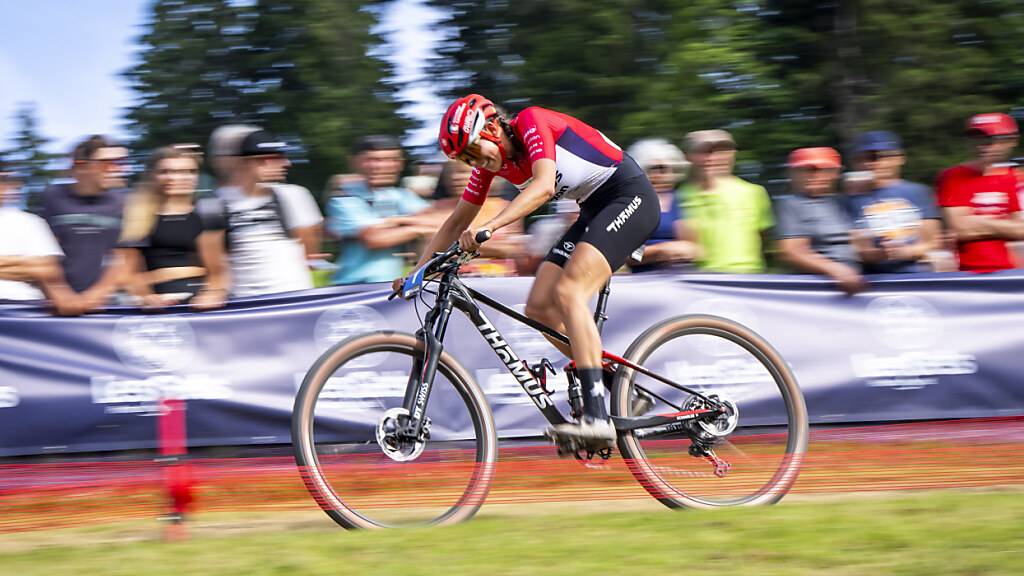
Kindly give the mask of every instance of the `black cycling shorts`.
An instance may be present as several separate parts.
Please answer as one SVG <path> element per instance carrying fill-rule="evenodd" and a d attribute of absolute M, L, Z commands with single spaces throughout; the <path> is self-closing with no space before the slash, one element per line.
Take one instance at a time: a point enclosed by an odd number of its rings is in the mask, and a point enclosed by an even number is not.
<path fill-rule="evenodd" d="M 576 221 L 552 247 L 544 259 L 563 268 L 578 244 L 584 242 L 591 244 L 603 254 L 613 272 L 626 263 L 634 252 L 641 248 L 658 226 L 661 212 L 657 194 L 646 176 L 632 158 L 624 153 L 623 160 L 611 177 L 580 205 L 580 215 Z"/>

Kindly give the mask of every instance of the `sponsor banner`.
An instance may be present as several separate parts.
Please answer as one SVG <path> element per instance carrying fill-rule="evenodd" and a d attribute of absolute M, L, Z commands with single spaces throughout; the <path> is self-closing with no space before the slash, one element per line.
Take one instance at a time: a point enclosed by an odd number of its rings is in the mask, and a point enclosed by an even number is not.
<path fill-rule="evenodd" d="M 290 443 L 289 425 L 294 396 L 306 372 L 320 354 L 347 337 L 374 330 L 414 331 L 420 325 L 414 303 L 384 300 L 388 292 L 381 284 L 320 290 L 235 301 L 224 310 L 200 313 L 174 308 L 156 314 L 128 308 L 80 318 L 55 318 L 35 306 L 0 305 L 0 456 L 153 448 L 160 398 L 187 399 L 189 441 L 192 446 Z M 1024 413 L 1024 386 L 1018 377 L 1024 349 L 1024 331 L 1014 328 L 1024 322 L 1024 274 L 1010 272 L 985 275 L 955 274 L 875 277 L 870 292 L 845 298 L 830 283 L 809 276 L 635 275 L 615 277 L 604 336 L 607 350 L 621 354 L 644 329 L 673 315 L 711 313 L 741 322 L 764 336 L 790 363 L 804 392 L 813 423 L 834 423 L 1018 415 Z M 531 329 L 484 307 L 485 313 L 508 346 L 493 346 L 462 314 L 454 314 L 444 344 L 485 390 L 502 437 L 537 436 L 546 424 L 533 401 L 503 361 L 513 354 L 534 364 L 546 356 L 559 368 L 566 362 L 548 342 Z M 780 414 L 770 401 L 770 379 L 758 363 L 735 346 L 716 338 L 694 336 L 657 367 L 687 386 L 737 399 L 746 422 L 773 422 Z M 328 381 L 317 409 L 329 423 L 323 434 L 341 439 L 373 429 L 385 409 L 402 403 L 408 371 L 400 359 L 368 359 Z M 442 384 L 432 392 L 428 414 L 433 438 L 458 438 L 472 428 L 458 395 Z M 467 279 L 468 284 L 522 312 L 531 280 L 527 278 Z M 566 381 L 561 373 L 547 378 L 557 406 L 566 409 Z"/>

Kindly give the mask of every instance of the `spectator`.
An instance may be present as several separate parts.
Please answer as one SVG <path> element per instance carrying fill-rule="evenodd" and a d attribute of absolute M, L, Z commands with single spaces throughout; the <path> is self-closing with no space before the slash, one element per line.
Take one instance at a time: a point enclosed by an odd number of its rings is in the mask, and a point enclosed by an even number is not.
<path fill-rule="evenodd" d="M 1010 116 L 999 113 L 975 115 L 968 121 L 967 132 L 975 147 L 974 158 L 962 164 L 943 171 L 938 180 L 939 205 L 943 207 L 946 219 L 956 238 L 961 271 L 990 272 L 1015 267 L 1008 246 L 1009 241 L 1024 240 L 1024 225 L 1017 193 L 1018 177 L 1015 169 L 1008 162 L 1018 142 L 1019 136 L 1017 124 Z"/>
<path fill-rule="evenodd" d="M 222 306 L 226 298 L 228 286 L 225 267 L 224 230 L 206 228 L 210 221 L 201 218 L 194 208 L 193 198 L 198 180 L 199 164 L 197 154 L 185 148 L 167 147 L 155 151 L 149 161 L 141 183 L 127 201 L 122 239 L 128 270 L 133 273 L 128 282 L 132 292 L 143 299 L 144 305 L 157 307 L 190 302 L 198 309 L 209 309 Z"/>
<path fill-rule="evenodd" d="M 688 134 L 685 139 L 686 158 L 691 162 L 687 181 L 679 190 L 684 221 L 703 252 L 697 261 L 698 269 L 716 272 L 747 273 L 763 272 L 765 267 L 763 252 L 773 222 L 769 196 L 763 187 L 747 182 L 733 175 L 737 146 L 731 135 L 723 130 L 703 130 Z"/>
<path fill-rule="evenodd" d="M 631 266 L 632 272 L 643 272 L 660 269 L 695 260 L 700 254 L 700 248 L 696 241 L 696 236 L 690 228 L 685 225 L 679 201 L 676 194 L 676 186 L 685 175 L 688 164 L 681 150 L 664 139 L 645 139 L 635 143 L 627 150 L 647 176 L 659 197 L 661 214 L 658 227 L 645 244 L 642 262 Z"/>
<path fill-rule="evenodd" d="M 436 230 L 433 219 L 420 213 L 429 207 L 428 202 L 409 190 L 396 186 L 404 164 L 401 147 L 397 139 L 387 136 L 368 136 L 357 142 L 353 163 L 357 174 L 343 179 L 336 195 L 330 199 L 327 209 L 327 230 L 340 241 L 338 262 L 339 268 L 333 279 L 334 284 L 349 284 L 390 281 L 403 274 L 405 265 L 401 247 L 433 235 Z"/>
<path fill-rule="evenodd" d="M 290 163 L 285 154 L 286 144 L 275 139 L 265 130 L 250 131 L 240 140 L 238 149 L 219 156 L 219 173 L 228 183 L 217 190 L 217 198 L 197 204 L 199 215 L 210 222 L 207 227 L 224 227 L 231 278 L 231 294 L 235 296 L 251 296 L 307 289 L 313 286 L 306 259 L 318 256 L 322 217 L 316 202 L 307 189 L 283 183 Z"/>
<path fill-rule="evenodd" d="M 858 170 L 867 171 L 871 178 L 864 194 L 848 195 L 848 200 L 854 222 L 853 243 L 858 252 L 865 273 L 910 273 L 930 270 L 929 257 L 938 249 L 941 229 L 940 214 L 929 189 L 925 186 L 903 180 L 900 175 L 906 159 L 900 139 L 894 134 L 883 130 L 861 134 L 855 143 L 855 154 Z"/>
<path fill-rule="evenodd" d="M 123 263 L 114 250 L 121 232 L 125 183 L 121 164 L 127 156 L 126 149 L 114 144 L 102 136 L 92 136 L 75 147 L 72 156 L 71 176 L 75 179 L 72 183 L 52 185 L 43 192 L 40 202 L 40 215 L 46 220 L 57 239 L 65 256 L 62 263 L 64 275 L 68 284 L 79 295 L 82 309 L 87 312 L 101 308 L 122 283 Z"/>
<path fill-rule="evenodd" d="M 248 135 L 259 130 L 257 126 L 233 124 L 218 127 L 211 134 L 207 146 L 209 160 L 208 164 L 219 186 L 227 186 L 231 185 L 237 171 L 241 168 L 243 161 L 240 154 L 241 141 Z"/>
<path fill-rule="evenodd" d="M 839 153 L 830 147 L 796 149 L 789 155 L 788 164 L 792 195 L 781 197 L 775 201 L 780 257 L 799 272 L 826 275 L 837 281 L 842 290 L 851 295 L 865 288 L 854 249 L 850 243 L 851 220 L 834 191 L 841 164 Z"/>
<path fill-rule="evenodd" d="M 44 220 L 19 208 L 20 193 L 18 180 L 0 164 L 0 300 L 43 300 L 48 296 L 58 313 L 65 315 L 76 315 L 82 312 L 78 298 L 65 282 L 59 260 L 63 255 L 56 239 Z"/>

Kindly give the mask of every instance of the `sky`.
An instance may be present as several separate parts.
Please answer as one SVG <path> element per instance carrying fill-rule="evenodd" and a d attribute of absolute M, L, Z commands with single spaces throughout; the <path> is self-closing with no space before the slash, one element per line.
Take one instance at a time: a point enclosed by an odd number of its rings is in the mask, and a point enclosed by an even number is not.
<path fill-rule="evenodd" d="M 7 148 L 15 129 L 14 114 L 19 102 L 34 102 L 37 106 L 41 134 L 54 140 L 50 152 L 67 152 L 84 136 L 97 133 L 117 136 L 125 134 L 121 111 L 132 102 L 132 94 L 121 74 L 136 61 L 136 41 L 147 18 L 150 0 L 0 0 L 0 115 L 0 149 Z M 396 76 L 406 86 L 399 95 L 412 103 L 403 111 L 420 120 L 441 116 L 443 103 L 431 92 L 420 66 L 430 54 L 438 33 L 429 26 L 441 18 L 437 11 L 424 5 L 423 0 L 398 0 L 384 17 L 379 31 L 395 41 Z M 420 145 L 431 142 L 433 129 L 425 128 L 410 136 L 409 145 Z"/>

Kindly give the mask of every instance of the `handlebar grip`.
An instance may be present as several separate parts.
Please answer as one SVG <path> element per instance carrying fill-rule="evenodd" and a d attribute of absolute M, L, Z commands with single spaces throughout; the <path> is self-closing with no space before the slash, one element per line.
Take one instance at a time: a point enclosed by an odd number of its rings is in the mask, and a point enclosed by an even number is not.
<path fill-rule="evenodd" d="M 492 231 L 485 229 L 477 233 L 475 237 L 475 241 L 479 244 L 484 243 L 492 237 Z"/>

